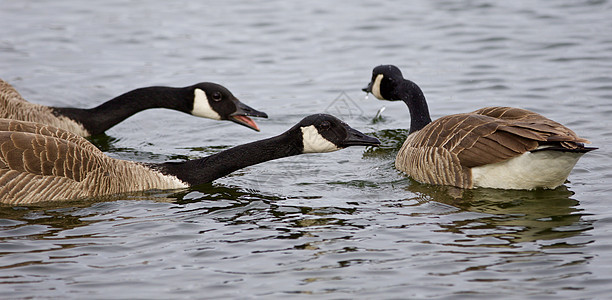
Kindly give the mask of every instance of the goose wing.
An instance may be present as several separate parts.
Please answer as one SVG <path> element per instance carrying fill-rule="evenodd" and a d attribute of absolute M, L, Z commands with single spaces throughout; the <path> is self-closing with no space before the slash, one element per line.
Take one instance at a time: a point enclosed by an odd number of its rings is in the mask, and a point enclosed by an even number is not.
<path fill-rule="evenodd" d="M 27 116 L 29 110 L 33 110 L 36 111 L 41 110 L 41 106 L 26 101 L 14 87 L 4 80 L 0 79 L 0 117 L 5 118 L 12 118 L 23 117 Z"/>
<path fill-rule="evenodd" d="M 587 140 L 578 137 L 573 131 L 562 125 L 536 113 L 521 109 L 505 107 L 488 107 L 469 113 L 451 115 L 439 118 L 422 129 L 410 135 L 399 152 L 396 161 L 396 167 L 419 181 L 423 182 L 452 185 L 463 187 L 471 187 L 471 177 L 469 173 L 469 168 L 500 162 L 517 156 L 537 148 L 542 144 L 550 143 L 569 149 L 575 149 L 581 147 Z"/>
<path fill-rule="evenodd" d="M 91 185 L 91 175 L 98 172 L 104 168 L 105 162 L 104 155 L 92 145 L 88 146 L 82 142 L 76 142 L 52 136 L 22 131 L 0 131 L 0 202 L 9 203 L 29 203 L 38 201 L 75 198 L 88 196 L 96 189 L 96 185 Z"/>
<path fill-rule="evenodd" d="M 139 163 L 115 159 L 107 156 L 87 140 L 73 133 L 51 126 L 14 120 L 0 119 L 0 203 L 19 204 L 91 197 L 157 188 L 162 189 L 184 188 L 185 184 L 174 178 L 170 178 Z"/>
<path fill-rule="evenodd" d="M 570 129 L 563 125 L 534 112 L 524 109 L 509 107 L 487 107 L 477 110 L 471 113 L 492 117 L 519 125 L 525 125 L 534 130 L 550 133 L 546 141 L 555 142 L 585 143 L 590 144 L 589 140 L 580 137 Z"/>
<path fill-rule="evenodd" d="M 4 106 L 8 105 L 9 102 L 15 102 L 20 103 L 18 102 L 28 103 L 11 84 L 1 79 L 0 80 L 0 105 Z"/>
<path fill-rule="evenodd" d="M 77 144 L 79 147 L 83 147 L 89 151 L 96 152 L 101 154 L 102 152 L 87 140 L 80 136 L 71 132 L 52 126 L 38 123 L 8 119 L 0 119 L 0 131 L 31 133 L 56 138 Z"/>
<path fill-rule="evenodd" d="M 8 83 L 0 79 L 0 118 L 4 118 L 25 121 L 34 122 L 42 124 L 46 124 L 61 128 L 78 134 L 82 136 L 88 136 L 89 134 L 83 127 L 82 125 L 64 116 L 56 116 L 51 107 L 28 102 Z"/>

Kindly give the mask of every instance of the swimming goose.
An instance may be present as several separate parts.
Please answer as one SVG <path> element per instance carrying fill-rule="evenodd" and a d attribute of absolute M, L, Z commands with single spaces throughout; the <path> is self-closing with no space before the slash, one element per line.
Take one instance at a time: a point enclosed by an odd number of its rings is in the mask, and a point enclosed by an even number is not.
<path fill-rule="evenodd" d="M 237 146 L 204 158 L 179 162 L 153 163 L 140 163 L 111 158 L 103 153 L 85 139 L 67 131 L 47 125 L 7 119 L 0 119 L 0 203 L 19 204 L 82 198 L 144 190 L 184 188 L 209 182 L 245 167 L 271 160 L 306 153 L 319 153 L 335 151 L 350 146 L 374 146 L 380 143 L 377 139 L 363 134 L 331 115 L 317 114 L 307 117 L 285 132 L 275 137 Z"/>
<path fill-rule="evenodd" d="M 88 109 L 56 107 L 50 107 L 28 102 L 8 83 L 0 79 L 0 118 L 12 119 L 39 123 L 58 127 L 82 136 L 88 136 L 102 133 L 134 114 L 143 110 L 153 108 L 166 108 L 176 110 L 197 116 L 217 120 L 229 120 L 255 130 L 259 131 L 258 125 L 249 116 L 267 118 L 267 114 L 256 110 L 239 101 L 229 90 L 218 84 L 205 82 L 186 87 L 180 88 L 157 86 L 141 88 L 125 93 L 94 108 Z"/>
<path fill-rule="evenodd" d="M 572 130 L 539 114 L 523 109 L 507 107 L 487 107 L 471 112 L 444 116 L 432 122 L 423 92 L 414 82 L 404 79 L 400 70 L 391 64 L 374 67 L 371 82 L 363 91 L 371 93 L 378 99 L 394 101 L 401 100 L 406 103 L 410 111 L 411 123 L 408 137 L 396 157 L 395 166 L 417 181 L 424 183 L 456 186 L 462 188 L 483 187 L 505 189 L 524 189 L 528 190 L 539 188 L 553 189 L 564 183 L 572 169 L 582 155 L 597 148 L 585 147 L 583 143 L 590 143 L 586 139 L 578 137 Z"/>

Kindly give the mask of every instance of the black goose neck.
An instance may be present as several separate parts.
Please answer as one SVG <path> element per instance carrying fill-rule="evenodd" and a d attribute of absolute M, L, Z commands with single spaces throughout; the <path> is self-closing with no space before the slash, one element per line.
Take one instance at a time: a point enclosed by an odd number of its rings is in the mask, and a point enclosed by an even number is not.
<path fill-rule="evenodd" d="M 82 124 L 91 135 L 100 134 L 136 113 L 147 109 L 156 108 L 165 108 L 177 110 L 189 113 L 192 109 L 193 103 L 188 99 L 193 99 L 193 94 L 189 89 L 183 88 L 161 87 L 147 87 L 130 91 L 114 98 L 96 107 L 89 109 L 67 108 L 52 108 L 57 115 L 65 116 Z"/>
<path fill-rule="evenodd" d="M 395 96 L 405 102 L 409 109 L 411 120 L 409 134 L 420 130 L 432 121 L 429 112 L 428 106 L 424 95 L 421 89 L 413 81 L 406 80 L 394 91 L 398 92 Z"/>
<path fill-rule="evenodd" d="M 246 167 L 275 159 L 302 154 L 304 146 L 302 141 L 295 132 L 288 131 L 278 136 L 246 144 L 240 145 L 204 158 L 182 162 L 172 162 L 155 165 L 154 168 L 165 174 L 175 176 L 182 181 L 192 186 L 211 182 L 214 180 Z"/>

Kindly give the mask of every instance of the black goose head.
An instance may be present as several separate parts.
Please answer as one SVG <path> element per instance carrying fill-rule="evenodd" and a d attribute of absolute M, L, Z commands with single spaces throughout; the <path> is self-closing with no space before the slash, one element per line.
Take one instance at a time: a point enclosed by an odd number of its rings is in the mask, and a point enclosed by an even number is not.
<path fill-rule="evenodd" d="M 256 110 L 241 102 L 226 88 L 218 84 L 207 82 L 202 82 L 188 88 L 192 90 L 193 99 L 190 113 L 195 116 L 203 117 L 218 120 L 229 120 L 257 131 L 259 131 L 257 124 L 248 116 L 268 118 L 266 113 Z"/>
<path fill-rule="evenodd" d="M 373 137 L 368 136 L 354 129 L 347 124 L 332 115 L 324 114 L 315 114 L 304 118 L 287 132 L 296 132 L 301 137 L 302 147 L 302 153 L 319 153 L 335 151 L 351 146 L 376 146 L 380 144 L 379 140 Z"/>
<path fill-rule="evenodd" d="M 372 93 L 377 98 L 381 100 L 387 100 L 392 101 L 401 100 L 397 94 L 400 86 L 405 80 L 399 68 L 393 65 L 380 65 L 373 69 L 371 82 L 364 88 L 362 90 L 367 93 Z"/>

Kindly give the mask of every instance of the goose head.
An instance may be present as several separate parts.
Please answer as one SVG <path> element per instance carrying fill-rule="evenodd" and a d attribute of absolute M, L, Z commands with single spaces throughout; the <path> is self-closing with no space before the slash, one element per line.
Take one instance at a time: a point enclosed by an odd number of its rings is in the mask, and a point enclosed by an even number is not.
<path fill-rule="evenodd" d="M 259 131 L 258 125 L 249 117 L 259 117 L 268 118 L 267 114 L 252 108 L 238 100 L 227 88 L 215 83 L 203 82 L 190 87 L 193 91 L 193 96 L 192 109 L 189 111 L 192 115 L 217 120 L 228 120 L 255 130 Z"/>
<path fill-rule="evenodd" d="M 362 90 L 367 93 L 371 93 L 380 100 L 391 100 L 389 101 L 402 100 L 396 98 L 395 92 L 401 83 L 405 80 L 399 68 L 392 65 L 380 65 L 373 69 L 371 82 L 364 88 Z"/>
<path fill-rule="evenodd" d="M 393 65 L 381 65 L 373 68 L 371 81 L 368 86 L 362 89 L 365 93 L 371 93 L 377 98 L 381 100 L 396 101 L 403 101 L 409 108 L 411 120 L 410 133 L 418 131 L 431 122 L 428 106 L 424 94 L 417 84 L 404 78 L 399 68 Z"/>
<path fill-rule="evenodd" d="M 336 151 L 351 146 L 376 146 L 380 144 L 379 140 L 373 137 L 368 136 L 354 129 L 344 122 L 333 116 L 328 114 L 315 114 L 304 118 L 287 132 L 294 133 L 301 137 L 301 145 L 302 153 L 322 153 Z"/>

